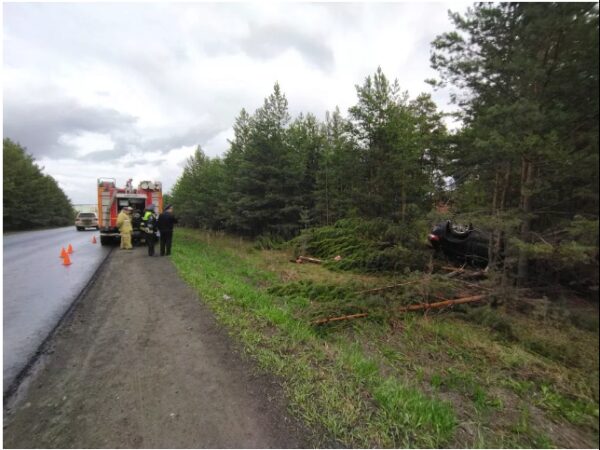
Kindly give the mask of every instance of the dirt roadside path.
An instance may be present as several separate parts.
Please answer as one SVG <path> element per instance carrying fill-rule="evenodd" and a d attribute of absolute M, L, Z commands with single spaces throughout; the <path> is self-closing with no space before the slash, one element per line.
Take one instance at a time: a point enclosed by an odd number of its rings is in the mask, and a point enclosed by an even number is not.
<path fill-rule="evenodd" d="M 288 448 L 309 446 L 302 426 L 288 416 L 282 392 L 274 380 L 264 375 L 257 375 L 251 363 L 243 358 L 194 292 L 179 278 L 173 265 L 166 257 L 149 258 L 142 247 L 130 252 L 115 250 L 101 271 L 96 281 L 52 339 L 48 357 L 36 374 L 31 377 L 27 391 L 4 413 L 4 446 L 10 448 L 90 448 Z"/>

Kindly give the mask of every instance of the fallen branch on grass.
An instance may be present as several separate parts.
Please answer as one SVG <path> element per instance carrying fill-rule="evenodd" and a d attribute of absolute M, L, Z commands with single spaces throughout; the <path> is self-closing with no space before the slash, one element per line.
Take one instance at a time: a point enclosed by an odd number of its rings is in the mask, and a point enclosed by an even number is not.
<path fill-rule="evenodd" d="M 317 264 L 321 264 L 322 262 L 322 260 L 315 258 L 303 256 L 298 256 L 298 258 L 294 261 L 297 263 L 308 262 Z"/>
<path fill-rule="evenodd" d="M 492 289 L 484 286 L 479 285 L 474 283 L 470 283 L 466 281 L 459 279 L 452 280 L 463 284 L 470 287 L 482 290 L 491 291 L 492 291 Z"/>
<path fill-rule="evenodd" d="M 445 300 L 440 302 L 432 303 L 427 303 L 410 305 L 399 309 L 400 312 L 404 312 L 420 310 L 427 310 L 436 308 L 440 308 L 452 306 L 459 304 L 461 304 L 480 301 L 487 297 L 487 295 L 477 295 L 473 296 L 465 297 L 453 300 Z"/>
<path fill-rule="evenodd" d="M 331 322 L 339 321 L 348 320 L 365 317 L 369 316 L 368 315 L 368 313 L 361 313 L 357 314 L 343 316 L 330 318 L 320 319 L 312 322 L 313 324 L 318 325 L 325 324 Z"/>
<path fill-rule="evenodd" d="M 488 273 L 484 270 L 474 271 L 464 270 L 464 266 L 459 268 L 453 268 L 445 266 L 441 268 L 444 270 L 453 270 L 444 276 L 447 278 L 460 277 L 460 278 L 473 279 L 486 278 Z"/>
<path fill-rule="evenodd" d="M 441 269 L 444 270 L 451 272 L 460 272 L 464 271 L 464 268 L 466 264 L 464 264 L 460 267 L 452 266 L 442 266 Z"/>
<path fill-rule="evenodd" d="M 447 278 L 451 278 L 463 273 L 465 271 L 464 268 L 464 264 L 463 266 L 458 268 L 454 267 L 449 267 L 445 266 L 441 268 L 444 270 L 450 270 L 450 273 L 449 273 L 445 275 Z"/>
<path fill-rule="evenodd" d="M 483 271 L 475 271 L 469 272 L 465 271 L 465 272 L 461 274 L 461 278 L 472 279 L 477 279 L 486 278 L 488 273 L 482 270 Z"/>

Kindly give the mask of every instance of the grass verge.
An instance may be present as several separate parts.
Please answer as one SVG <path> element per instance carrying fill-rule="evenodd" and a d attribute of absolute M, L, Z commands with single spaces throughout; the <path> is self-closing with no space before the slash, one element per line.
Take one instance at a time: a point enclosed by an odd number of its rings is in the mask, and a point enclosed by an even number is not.
<path fill-rule="evenodd" d="M 394 300 L 409 304 L 418 295 L 435 295 L 439 288 L 449 289 L 442 280 L 431 279 L 427 286 L 409 285 L 394 297 L 359 295 L 365 288 L 410 280 L 417 274 L 376 276 L 345 273 L 310 264 L 298 265 L 289 263 L 290 255 L 283 251 L 258 249 L 252 244 L 239 239 L 191 230 L 178 230 L 172 259 L 183 279 L 195 288 L 220 321 L 262 369 L 276 374 L 283 382 L 294 413 L 316 429 L 326 429 L 327 435 L 347 447 L 575 447 L 598 446 L 598 352 L 597 331 L 554 332 L 551 345 L 540 334 L 545 328 L 494 311 L 482 310 L 476 314 L 469 310 L 430 317 L 407 315 L 398 320 L 390 320 Z M 322 327 L 311 326 L 310 320 L 323 315 L 355 312 L 361 309 L 378 311 L 363 320 Z M 536 352 L 531 349 L 559 347 L 575 336 L 581 341 L 574 354 L 586 360 L 574 368 L 565 366 L 568 359 L 550 352 Z"/>

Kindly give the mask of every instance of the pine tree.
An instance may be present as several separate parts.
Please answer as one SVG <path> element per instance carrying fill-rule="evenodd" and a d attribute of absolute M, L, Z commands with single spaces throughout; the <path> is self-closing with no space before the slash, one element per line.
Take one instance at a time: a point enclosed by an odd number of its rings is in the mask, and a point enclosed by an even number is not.
<path fill-rule="evenodd" d="M 462 186 L 477 186 L 482 193 L 481 204 L 491 205 L 491 215 L 496 217 L 494 234 L 496 243 L 491 245 L 492 260 L 500 246 L 497 238 L 508 232 L 513 234 L 510 242 L 518 253 L 516 265 L 518 279 L 522 283 L 526 282 L 531 259 L 535 252 L 534 243 L 543 235 L 564 227 L 577 210 L 598 216 L 598 10 L 595 4 L 567 3 L 536 4 L 530 3 L 504 3 L 498 4 L 478 4 L 463 17 L 457 13 L 450 16 L 458 30 L 438 37 L 433 44 L 432 66 L 440 71 L 442 84 L 451 84 L 459 89 L 454 95 L 455 101 L 462 109 L 465 128 L 461 138 L 463 146 L 454 156 L 458 164 L 471 169 L 462 175 Z M 518 219 L 516 230 L 501 223 L 511 223 L 513 218 Z"/>
<path fill-rule="evenodd" d="M 358 196 L 364 184 L 365 177 L 363 173 L 362 161 L 359 147 L 354 141 L 350 131 L 350 123 L 343 118 L 337 106 L 333 113 L 327 113 L 324 128 L 324 145 L 321 165 L 317 174 L 315 195 L 316 199 L 315 207 L 320 218 L 320 223 L 329 225 L 343 218 L 356 216 L 358 212 Z"/>
<path fill-rule="evenodd" d="M 264 105 L 257 110 L 250 121 L 248 139 L 239 167 L 239 176 L 234 207 L 236 222 L 235 226 L 237 231 L 250 236 L 257 236 L 264 233 L 290 237 L 297 232 L 301 208 L 298 196 L 298 186 L 300 178 L 293 152 L 286 140 L 287 127 L 290 120 L 287 99 L 276 82 L 273 93 L 264 101 Z"/>

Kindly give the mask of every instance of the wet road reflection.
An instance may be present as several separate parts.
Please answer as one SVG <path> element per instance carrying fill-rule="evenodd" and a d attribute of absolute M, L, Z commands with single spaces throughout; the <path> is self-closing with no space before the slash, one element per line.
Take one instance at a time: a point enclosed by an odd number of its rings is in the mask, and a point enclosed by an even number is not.
<path fill-rule="evenodd" d="M 78 232 L 74 227 L 27 232 L 4 235 L 3 240 L 3 283 L 3 307 L 4 393 L 8 389 L 15 378 L 51 331 L 87 283 L 109 251 L 109 249 L 100 245 L 98 232 L 94 230 Z M 66 247 L 71 243 L 75 251 L 70 256 L 72 264 L 64 267 L 59 257 L 62 246 Z M 92 244 L 92 238 L 95 234 L 98 244 Z"/>

